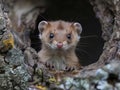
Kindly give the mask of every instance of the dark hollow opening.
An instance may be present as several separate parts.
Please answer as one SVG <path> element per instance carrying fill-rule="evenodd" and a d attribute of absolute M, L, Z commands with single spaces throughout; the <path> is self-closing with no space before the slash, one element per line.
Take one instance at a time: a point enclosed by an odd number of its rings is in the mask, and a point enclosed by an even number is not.
<path fill-rule="evenodd" d="M 88 0 L 50 0 L 52 1 L 47 0 L 47 7 L 45 12 L 39 15 L 36 21 L 36 27 L 35 31 L 31 33 L 31 36 L 38 35 L 38 32 L 37 27 L 38 23 L 42 20 L 46 20 L 48 21 L 53 20 L 51 21 L 58 20 L 63 20 L 68 21 L 77 22 L 81 23 L 83 30 L 81 37 L 82 35 L 82 37 L 76 49 L 76 53 L 80 60 L 80 62 L 83 66 L 86 65 L 96 62 L 99 58 L 99 57 L 103 50 L 104 41 L 103 40 L 101 37 L 101 32 L 102 34 L 101 27 L 101 26 L 98 19 L 97 19 L 93 10 L 93 8 L 90 4 Z M 31 37 L 32 41 L 31 44 L 32 42 L 31 46 L 37 50 L 35 51 L 39 51 L 41 47 L 39 47 L 41 46 L 37 43 L 41 41 L 39 39 L 35 37 Z"/>

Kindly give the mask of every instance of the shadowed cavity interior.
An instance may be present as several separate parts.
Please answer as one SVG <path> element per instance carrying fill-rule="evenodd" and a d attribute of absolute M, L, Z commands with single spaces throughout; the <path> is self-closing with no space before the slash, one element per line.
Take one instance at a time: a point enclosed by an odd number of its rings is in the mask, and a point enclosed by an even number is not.
<path fill-rule="evenodd" d="M 36 36 L 38 35 L 38 31 L 37 27 L 39 22 L 43 20 L 53 20 L 51 21 L 58 20 L 63 20 L 73 22 L 77 22 L 81 23 L 83 30 L 81 36 L 82 37 L 76 49 L 76 53 L 80 60 L 80 63 L 83 65 L 87 65 L 96 62 L 99 58 L 100 54 L 102 53 L 104 42 L 101 36 L 102 31 L 101 30 L 101 26 L 98 19 L 97 19 L 93 10 L 93 8 L 90 4 L 88 0 L 51 0 L 53 1 L 46 0 L 47 5 L 46 10 L 45 12 L 39 15 L 36 21 L 36 27 L 35 31 L 31 33 L 31 42 L 32 44 L 30 45 L 38 51 L 41 49 L 40 43 L 40 39 L 39 41 L 38 37 L 32 37 L 32 36 L 36 35 Z"/>

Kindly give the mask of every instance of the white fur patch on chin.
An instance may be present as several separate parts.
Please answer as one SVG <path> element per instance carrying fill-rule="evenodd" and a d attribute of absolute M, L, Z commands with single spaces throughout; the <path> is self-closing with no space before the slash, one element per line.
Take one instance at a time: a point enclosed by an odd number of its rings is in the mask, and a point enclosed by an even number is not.
<path fill-rule="evenodd" d="M 80 40 L 80 36 L 77 36 L 78 42 Z"/>
<path fill-rule="evenodd" d="M 42 39 L 42 35 L 40 34 L 39 33 L 39 38 Z"/>

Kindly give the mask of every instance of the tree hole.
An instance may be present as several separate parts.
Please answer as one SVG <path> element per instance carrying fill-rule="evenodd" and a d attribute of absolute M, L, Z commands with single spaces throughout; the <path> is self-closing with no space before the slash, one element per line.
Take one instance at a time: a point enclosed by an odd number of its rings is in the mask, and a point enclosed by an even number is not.
<path fill-rule="evenodd" d="M 32 37 L 33 33 L 34 35 L 38 35 L 38 31 L 37 29 L 38 23 L 42 20 L 52 21 L 57 20 L 63 20 L 73 22 L 77 22 L 81 23 L 83 30 L 81 37 L 82 37 L 76 49 L 76 53 L 80 60 L 80 63 L 84 66 L 91 64 L 97 61 L 103 50 L 104 41 L 101 37 L 102 32 L 100 23 L 98 19 L 97 19 L 95 14 L 93 10 L 93 8 L 90 4 L 88 0 L 51 0 L 53 1 L 46 0 L 47 5 L 46 7 L 46 11 L 39 15 L 36 21 L 36 29 L 35 31 L 31 33 L 31 44 L 32 42 L 31 46 L 37 50 L 35 51 L 39 51 L 41 48 L 40 44 L 38 44 L 38 42 L 40 43 L 40 41 L 38 37 Z"/>

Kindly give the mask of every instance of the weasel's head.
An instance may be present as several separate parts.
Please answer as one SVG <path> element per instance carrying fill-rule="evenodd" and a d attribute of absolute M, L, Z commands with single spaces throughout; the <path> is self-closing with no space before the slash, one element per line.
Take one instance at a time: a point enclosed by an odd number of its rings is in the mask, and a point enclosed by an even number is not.
<path fill-rule="evenodd" d="M 53 22 L 41 21 L 38 26 L 39 31 L 39 35 L 42 42 L 42 44 L 45 44 L 43 45 L 49 47 L 47 48 L 56 49 L 67 50 L 71 48 L 76 47 L 77 44 L 80 38 L 80 35 L 82 31 L 82 27 L 81 27 L 80 23 L 76 22 L 77 23 L 73 23 L 62 21 L 55 21 Z"/>

